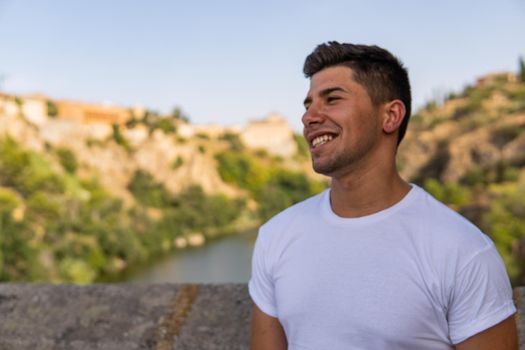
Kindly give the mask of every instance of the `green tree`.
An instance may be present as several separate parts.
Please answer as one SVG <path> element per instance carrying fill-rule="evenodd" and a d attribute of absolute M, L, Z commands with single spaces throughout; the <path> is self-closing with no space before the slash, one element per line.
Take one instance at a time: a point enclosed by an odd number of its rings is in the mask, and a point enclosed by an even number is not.
<path fill-rule="evenodd" d="M 253 193 L 259 190 L 263 186 L 267 179 L 268 171 L 255 159 L 248 154 L 243 152 L 226 151 L 216 155 L 219 164 L 218 169 L 220 176 L 225 182 L 237 184 L 241 188 L 246 189 Z"/>
<path fill-rule="evenodd" d="M 189 122 L 189 117 L 184 113 L 180 107 L 176 106 L 177 107 L 174 107 L 170 115 L 170 117 L 176 120 L 180 120 L 185 122 Z"/>
<path fill-rule="evenodd" d="M 128 188 L 139 203 L 148 206 L 160 208 L 166 206 L 170 200 L 170 195 L 163 185 L 155 181 L 152 175 L 143 170 L 137 170 L 134 174 L 128 186 Z"/>
<path fill-rule="evenodd" d="M 525 83 L 525 62 L 523 58 L 524 57 L 519 57 L 519 69 L 518 73 L 520 81 Z"/>
<path fill-rule="evenodd" d="M 60 148 L 58 149 L 57 150 L 57 154 L 59 158 L 59 160 L 62 166 L 68 173 L 73 174 L 75 173 L 78 167 L 78 164 L 77 159 L 74 153 L 70 150 L 66 148 Z"/>
<path fill-rule="evenodd" d="M 504 261 L 511 279 L 516 286 L 525 283 L 525 254 L 518 248 L 525 243 L 525 203 L 522 198 L 525 198 L 525 185 L 510 184 L 505 186 L 501 194 L 491 200 L 489 211 L 483 218 L 482 226 L 485 231 L 490 234 Z"/>
<path fill-rule="evenodd" d="M 0 281 L 14 281 L 30 280 L 34 277 L 33 270 L 35 253 L 33 248 L 30 245 L 32 235 L 26 223 L 15 221 L 13 217 L 13 210 L 21 205 L 21 201 L 16 192 L 10 189 L 0 187 Z"/>
<path fill-rule="evenodd" d="M 245 147 L 240 138 L 238 134 L 233 133 L 229 132 L 226 132 L 220 136 L 220 140 L 228 141 L 230 150 L 237 152 L 239 152 L 244 151 Z"/>
<path fill-rule="evenodd" d="M 442 202 L 448 205 L 453 205 L 457 208 L 466 204 L 470 201 L 470 192 L 467 187 L 464 187 L 459 184 L 455 182 L 446 182 L 442 184 L 436 179 L 432 178 L 425 180 L 423 187 L 437 199 Z"/>
<path fill-rule="evenodd" d="M 307 159 L 309 156 L 309 148 L 308 144 L 303 136 L 299 134 L 295 133 L 294 135 L 294 139 L 297 145 L 298 150 L 297 154 L 300 159 Z"/>
<path fill-rule="evenodd" d="M 321 184 L 311 180 L 303 173 L 286 170 L 281 168 L 273 171 L 268 180 L 259 192 L 255 193 L 259 204 L 259 208 L 258 212 L 259 216 L 262 220 L 266 220 L 280 211 L 291 205 L 301 201 L 321 191 L 325 187 Z"/>
<path fill-rule="evenodd" d="M 127 150 L 130 152 L 131 148 L 128 142 L 122 133 L 121 128 L 120 130 L 120 125 L 116 124 L 112 124 L 112 132 L 113 130 L 112 136 L 114 141 L 118 144 L 122 146 Z"/>
<path fill-rule="evenodd" d="M 46 103 L 47 111 L 47 115 L 50 117 L 56 117 L 58 114 L 58 108 L 54 102 L 50 100 L 47 100 Z"/>

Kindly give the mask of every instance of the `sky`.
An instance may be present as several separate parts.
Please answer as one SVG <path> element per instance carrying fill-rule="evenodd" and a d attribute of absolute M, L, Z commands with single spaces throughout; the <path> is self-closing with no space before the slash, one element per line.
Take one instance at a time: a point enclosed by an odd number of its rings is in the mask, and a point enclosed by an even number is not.
<path fill-rule="evenodd" d="M 501 71 L 517 71 L 519 56 L 525 57 L 525 0 L 519 0 L 444 0 L 440 1 L 392 0 L 257 1 L 249 0 L 195 1 L 161 0 L 0 0 L 0 91 L 13 94 L 42 93 L 56 99 L 68 99 L 125 106 L 140 105 L 166 114 L 178 105 L 195 124 L 241 125 L 272 112 L 281 113 L 295 129 L 300 130 L 304 99 L 309 83 L 302 73 L 303 60 L 319 44 L 330 40 L 382 46 L 398 56 L 408 68 L 416 108 L 451 91 L 458 91 L 484 74 Z"/>

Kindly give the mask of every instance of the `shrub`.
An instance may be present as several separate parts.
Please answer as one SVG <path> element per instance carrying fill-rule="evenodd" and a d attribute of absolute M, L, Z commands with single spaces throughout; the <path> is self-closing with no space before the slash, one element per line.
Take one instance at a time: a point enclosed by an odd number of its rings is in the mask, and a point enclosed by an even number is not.
<path fill-rule="evenodd" d="M 112 135 L 114 142 L 122 146 L 128 151 L 132 150 L 128 142 L 122 133 L 120 129 L 120 125 L 116 124 L 113 124 L 112 127 L 113 131 Z"/>
<path fill-rule="evenodd" d="M 524 57 L 519 57 L 519 69 L 518 74 L 520 81 L 525 83 L 525 62 L 523 58 Z"/>
<path fill-rule="evenodd" d="M 468 189 L 454 182 L 446 182 L 445 184 L 441 184 L 438 180 L 431 178 L 424 181 L 423 187 L 430 193 L 438 200 L 444 203 L 449 205 L 453 205 L 457 207 L 464 205 L 468 203 L 470 199 L 470 193 Z"/>
<path fill-rule="evenodd" d="M 230 151 L 226 151 L 216 155 L 219 164 L 218 169 L 221 178 L 226 182 L 236 184 L 240 187 L 254 193 L 259 190 L 263 186 L 267 179 L 268 175 L 266 168 L 261 165 L 257 160 L 246 153 L 241 153 Z"/>
<path fill-rule="evenodd" d="M 155 126 L 166 134 L 172 134 L 176 132 L 176 128 L 172 120 L 167 118 L 160 118 L 157 122 Z"/>
<path fill-rule="evenodd" d="M 303 136 L 299 134 L 295 133 L 294 134 L 294 139 L 297 145 L 297 154 L 299 159 L 308 159 L 309 155 L 309 148 L 308 144 Z"/>
<path fill-rule="evenodd" d="M 47 111 L 47 115 L 51 117 L 56 117 L 58 114 L 58 109 L 56 105 L 53 101 L 49 100 L 46 101 Z"/>
<path fill-rule="evenodd" d="M 147 172 L 143 170 L 137 170 L 134 174 L 128 186 L 128 188 L 138 202 L 144 205 L 158 208 L 166 206 L 170 200 L 170 196 L 169 194 L 162 184 L 156 182 L 152 176 Z"/>
<path fill-rule="evenodd" d="M 78 167 L 78 163 L 75 154 L 70 150 L 66 148 L 61 148 L 57 149 L 57 154 L 59 158 L 59 160 L 62 166 L 68 173 L 73 174 L 75 173 Z"/>
<path fill-rule="evenodd" d="M 506 144 L 511 142 L 519 136 L 523 131 L 523 126 L 513 125 L 501 127 L 493 132 L 491 136 L 491 142 L 500 148 Z"/>
<path fill-rule="evenodd" d="M 517 249 L 515 249 L 520 243 L 525 241 L 525 204 L 522 199 L 525 198 L 525 187 L 514 184 L 506 187 L 504 191 L 491 201 L 489 211 L 483 218 L 483 228 L 492 238 L 506 265 L 507 269 L 512 281 L 516 286 L 525 283 L 525 254 Z"/>
<path fill-rule="evenodd" d="M 240 138 L 238 134 L 233 133 L 229 132 L 225 132 L 225 133 L 221 135 L 219 139 L 221 140 L 228 141 L 230 150 L 238 152 L 244 151 L 245 147 Z"/>
<path fill-rule="evenodd" d="M 179 155 L 175 160 L 174 162 L 173 160 L 172 166 L 171 168 L 175 170 L 181 167 L 184 163 L 184 159 Z"/>
<path fill-rule="evenodd" d="M 190 118 L 182 111 L 180 107 L 174 107 L 174 108 L 171 113 L 170 117 L 175 120 L 180 120 L 185 122 L 189 122 Z"/>

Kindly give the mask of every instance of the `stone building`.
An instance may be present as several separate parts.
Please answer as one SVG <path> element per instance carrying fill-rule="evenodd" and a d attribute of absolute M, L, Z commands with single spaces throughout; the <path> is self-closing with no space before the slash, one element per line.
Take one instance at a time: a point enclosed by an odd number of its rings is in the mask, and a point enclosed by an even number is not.
<path fill-rule="evenodd" d="M 124 124 L 131 116 L 131 110 L 127 108 L 109 105 L 99 104 L 94 104 L 65 100 L 59 100 L 55 102 L 58 110 L 58 115 L 59 119 L 72 120 L 85 124 L 95 124 L 99 123 L 110 124 Z"/>
<path fill-rule="evenodd" d="M 294 134 L 292 129 L 286 120 L 281 116 L 279 114 L 273 113 L 262 119 L 250 121 L 246 127 L 241 131 L 240 136 L 243 143 L 250 148 L 263 149 L 272 154 L 284 157 L 289 157 L 294 155 L 297 151 L 297 145 L 294 139 Z"/>

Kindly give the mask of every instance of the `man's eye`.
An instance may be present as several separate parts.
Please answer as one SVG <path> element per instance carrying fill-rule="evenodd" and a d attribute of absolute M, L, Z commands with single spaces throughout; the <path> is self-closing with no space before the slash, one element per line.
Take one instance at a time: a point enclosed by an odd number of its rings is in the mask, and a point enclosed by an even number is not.
<path fill-rule="evenodd" d="M 327 102 L 330 103 L 334 102 L 340 99 L 340 97 L 336 96 L 331 96 L 327 98 Z"/>

